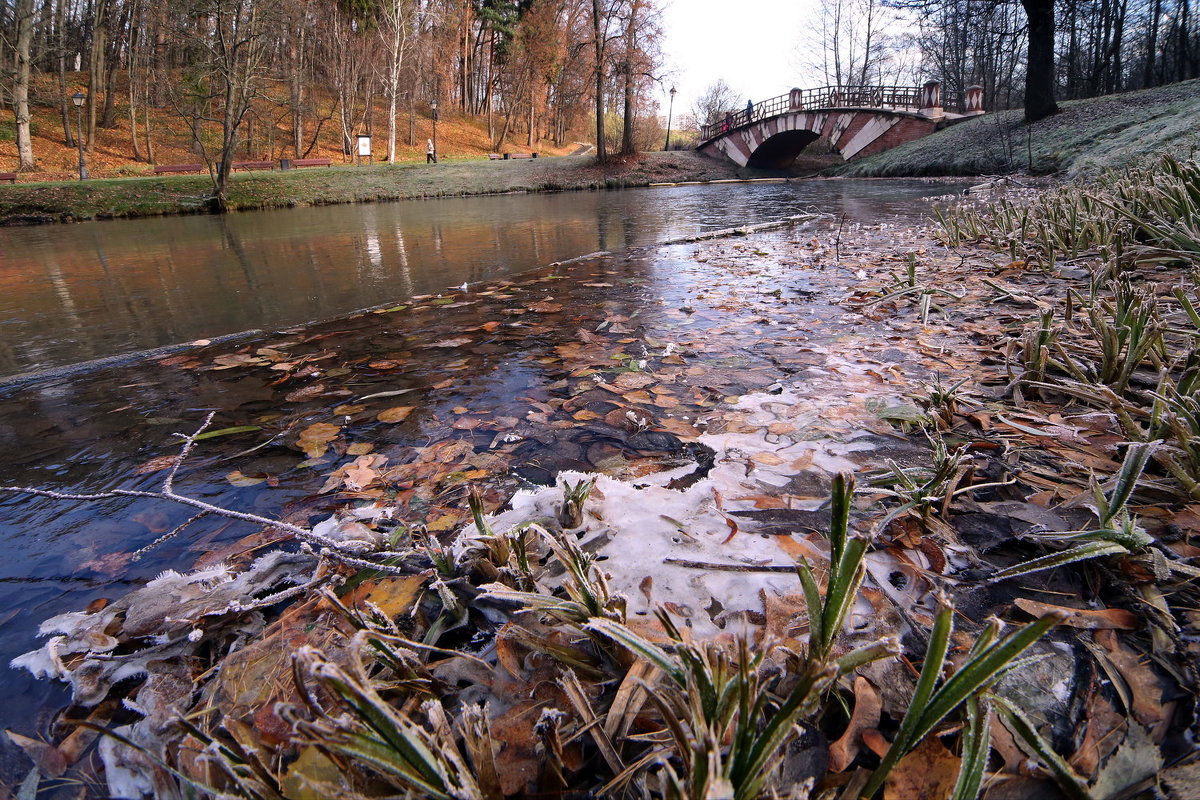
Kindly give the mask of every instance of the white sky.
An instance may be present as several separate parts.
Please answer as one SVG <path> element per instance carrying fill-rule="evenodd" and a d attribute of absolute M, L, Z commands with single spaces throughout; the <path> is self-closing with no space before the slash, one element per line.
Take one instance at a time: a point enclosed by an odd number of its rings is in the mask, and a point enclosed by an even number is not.
<path fill-rule="evenodd" d="M 799 65 L 799 44 L 803 36 L 804 19 L 816 4 L 814 0 L 664 0 L 662 5 L 665 36 L 664 49 L 667 70 L 671 70 L 670 80 L 678 90 L 674 104 L 675 114 L 689 113 L 696 98 L 718 79 L 723 78 L 741 97 L 740 105 L 750 98 L 756 102 L 784 94 L 792 87 L 801 85 L 802 77 Z M 673 84 L 665 81 L 664 94 L 661 100 L 661 112 L 667 111 L 668 99 L 665 92 Z"/>

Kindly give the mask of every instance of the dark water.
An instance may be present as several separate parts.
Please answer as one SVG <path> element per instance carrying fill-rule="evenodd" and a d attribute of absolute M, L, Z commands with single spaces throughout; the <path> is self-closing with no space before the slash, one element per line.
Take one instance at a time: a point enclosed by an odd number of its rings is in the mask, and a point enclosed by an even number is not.
<path fill-rule="evenodd" d="M 0 485 L 26 485 L 69 492 L 156 488 L 163 475 L 138 468 L 175 450 L 173 432 L 191 430 L 210 409 L 218 412 L 216 427 L 257 424 L 261 432 L 207 441 L 180 476 L 180 490 L 222 506 L 308 522 L 327 514 L 332 502 L 313 495 L 336 461 L 309 467 L 293 445 L 297 426 L 329 418 L 332 407 L 375 392 L 411 387 L 401 402 L 422 407 L 410 426 L 379 430 L 370 411 L 362 422 L 363 439 L 399 447 L 455 435 L 486 451 L 492 433 L 451 429 L 454 407 L 520 416 L 557 379 L 549 358 L 579 325 L 608 313 L 651 315 L 689 283 L 705 282 L 704 267 L 679 265 L 686 248 L 651 250 L 634 259 L 609 259 L 611 289 L 594 290 L 570 270 L 539 270 L 473 305 L 335 320 L 310 328 L 296 323 L 506 276 L 597 250 L 617 251 L 698 232 L 775 219 L 812 209 L 867 222 L 928 208 L 919 198 L 953 192 L 947 183 L 871 182 L 729 185 L 621 192 L 512 196 L 4 230 L 0 270 L 4 372 L 13 373 L 252 328 L 297 327 L 247 342 L 291 347 L 337 373 L 323 397 L 288 400 L 300 379 L 263 369 L 211 370 L 214 356 L 233 350 L 213 345 L 187 361 L 138 360 L 77 374 L 53 374 L 0 389 Z M 191 515 L 157 500 L 108 500 L 88 505 L 0 493 L 0 665 L 41 644 L 34 633 L 42 619 L 129 591 L 167 568 L 188 569 L 200 555 L 256 531 L 252 526 L 209 518 L 136 563 L 127 556 Z M 67 698 L 61 687 L 0 666 L 0 727 L 38 736 Z M 553 293 L 565 310 L 474 347 L 427 347 L 488 320 L 514 319 L 503 308 Z M 0 747 L 0 784 L 19 779 L 29 764 L 6 740 Z M 233 470 L 271 476 L 271 484 L 237 488 L 223 477 Z M 404 366 L 380 367 L 381 358 Z"/>
<path fill-rule="evenodd" d="M 192 216 L 5 229 L 0 232 L 0 377 L 252 329 L 270 330 L 508 274 L 600 250 L 619 250 L 712 230 L 766 221 L 813 209 L 865 221 L 922 208 L 919 198 L 953 191 L 946 184 L 915 181 L 838 181 L 777 184 L 732 184 L 607 192 L 512 195 L 267 211 L 220 216 Z"/>

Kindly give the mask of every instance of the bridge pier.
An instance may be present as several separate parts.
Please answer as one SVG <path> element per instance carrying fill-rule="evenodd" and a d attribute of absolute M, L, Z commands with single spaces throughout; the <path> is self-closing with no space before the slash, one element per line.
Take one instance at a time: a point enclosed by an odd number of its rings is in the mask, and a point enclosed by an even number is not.
<path fill-rule="evenodd" d="M 983 105 L 983 86 L 974 85 L 967 87 L 966 92 L 965 115 L 977 115 L 985 113 Z"/>
<path fill-rule="evenodd" d="M 945 116 L 942 101 L 941 83 L 937 81 L 928 81 L 922 86 L 919 113 L 932 119 L 939 119 Z"/>

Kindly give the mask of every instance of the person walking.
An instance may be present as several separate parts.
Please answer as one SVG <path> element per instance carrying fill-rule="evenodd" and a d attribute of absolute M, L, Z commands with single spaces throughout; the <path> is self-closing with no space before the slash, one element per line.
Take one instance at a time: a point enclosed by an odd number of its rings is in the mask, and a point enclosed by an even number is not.
<path fill-rule="evenodd" d="M 427 139 L 427 164 L 436 164 L 437 162 L 436 154 L 434 144 L 432 139 Z"/>

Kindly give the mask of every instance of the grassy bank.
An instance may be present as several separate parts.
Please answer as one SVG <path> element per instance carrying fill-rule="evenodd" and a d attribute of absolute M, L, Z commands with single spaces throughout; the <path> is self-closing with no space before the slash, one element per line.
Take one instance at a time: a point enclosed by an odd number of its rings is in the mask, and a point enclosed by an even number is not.
<path fill-rule="evenodd" d="M 1041 174 L 1064 173 L 1072 177 L 1139 164 L 1147 154 L 1163 152 L 1185 157 L 1200 146 L 1200 136 L 1195 123 L 1200 117 L 1200 81 L 1195 80 L 1149 90 L 1063 103 L 1059 114 L 1031 125 L 1024 123 L 1021 109 L 990 114 L 955 125 L 929 137 L 832 170 L 835 175 L 854 177 L 885 177 L 951 175 L 975 175 L 1018 172 Z"/>
<path fill-rule="evenodd" d="M 229 193 L 230 207 L 239 210 L 531 191 L 636 187 L 658 182 L 703 181 L 738 177 L 739 171 L 733 163 L 711 159 L 692 152 L 648 153 L 626 161 L 599 168 L 591 155 L 505 161 L 473 160 L 445 161 L 435 166 L 382 164 L 239 173 L 234 176 Z M 207 175 L 33 183 L 0 186 L 0 222 L 14 224 L 193 213 L 201 211 L 212 186 Z"/>

